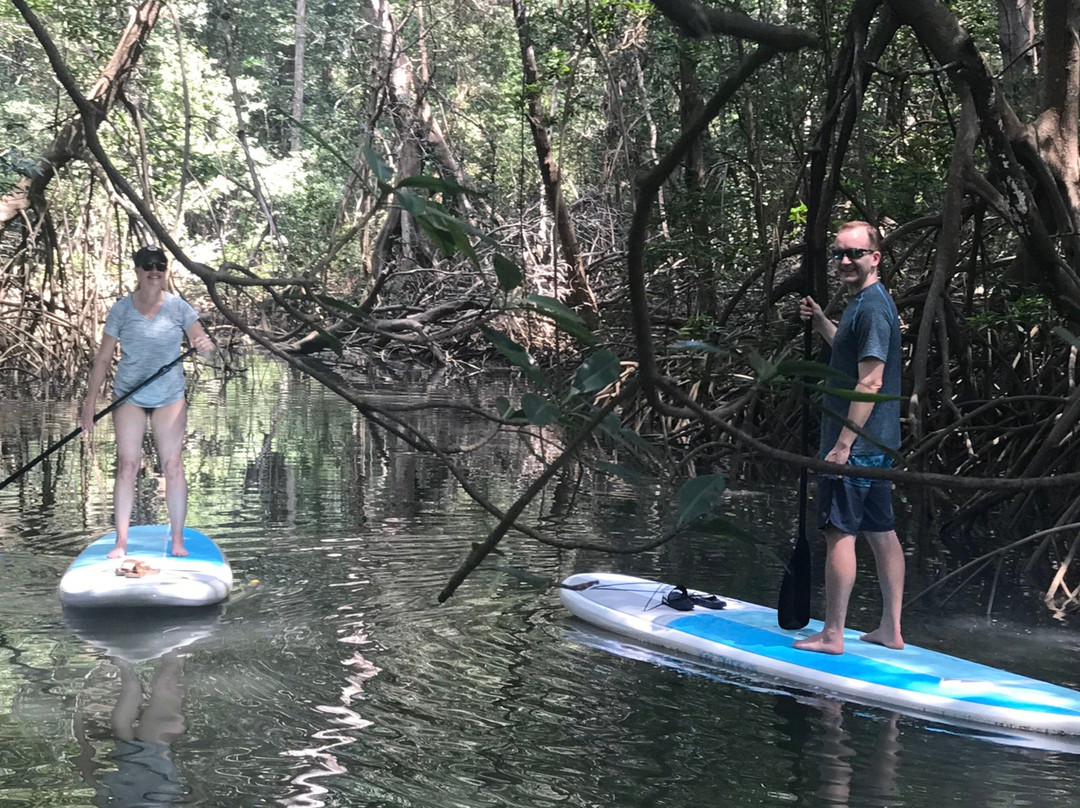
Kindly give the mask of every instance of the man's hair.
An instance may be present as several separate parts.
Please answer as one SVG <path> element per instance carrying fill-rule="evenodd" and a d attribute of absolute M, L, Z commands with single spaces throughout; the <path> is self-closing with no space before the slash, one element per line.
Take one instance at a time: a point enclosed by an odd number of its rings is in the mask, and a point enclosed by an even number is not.
<path fill-rule="evenodd" d="M 882 246 L 882 238 L 880 232 L 877 227 L 865 221 L 858 220 L 846 222 L 838 228 L 838 233 L 860 228 L 864 229 L 870 246 L 873 250 L 881 252 Z"/>

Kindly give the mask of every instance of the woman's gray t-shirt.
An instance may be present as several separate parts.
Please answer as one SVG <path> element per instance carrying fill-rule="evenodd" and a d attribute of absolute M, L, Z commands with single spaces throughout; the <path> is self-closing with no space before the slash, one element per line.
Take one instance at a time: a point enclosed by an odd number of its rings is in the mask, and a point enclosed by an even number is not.
<path fill-rule="evenodd" d="M 104 333 L 120 340 L 121 354 L 113 384 L 114 395 L 120 397 L 179 356 L 184 331 L 198 320 L 198 314 L 184 299 L 166 291 L 164 302 L 156 315 L 148 319 L 138 311 L 130 294 L 119 300 L 109 309 L 104 328 Z M 128 400 L 139 406 L 150 408 L 165 406 L 184 397 L 185 385 L 182 364 L 178 364 L 161 377 L 136 392 Z"/>

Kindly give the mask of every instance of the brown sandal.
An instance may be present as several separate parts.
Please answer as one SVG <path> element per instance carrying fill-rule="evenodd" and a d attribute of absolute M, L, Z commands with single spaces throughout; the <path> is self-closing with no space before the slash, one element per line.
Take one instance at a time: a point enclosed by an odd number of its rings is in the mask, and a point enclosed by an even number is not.
<path fill-rule="evenodd" d="M 121 566 L 115 570 L 115 575 L 131 578 L 140 578 L 148 575 L 157 574 L 161 571 L 150 566 L 149 562 L 131 558 L 127 558 L 122 561 Z"/>

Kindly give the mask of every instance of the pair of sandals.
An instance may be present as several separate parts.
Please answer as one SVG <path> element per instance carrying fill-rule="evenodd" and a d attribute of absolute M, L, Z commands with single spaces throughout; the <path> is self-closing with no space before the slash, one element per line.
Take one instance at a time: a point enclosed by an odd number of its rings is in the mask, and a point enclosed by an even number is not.
<path fill-rule="evenodd" d="M 662 600 L 663 604 L 678 611 L 692 611 L 697 605 L 708 609 L 719 610 L 726 608 L 726 603 L 713 595 L 707 595 L 689 592 L 684 585 L 674 587 L 665 594 Z"/>
<path fill-rule="evenodd" d="M 127 558 L 122 561 L 121 566 L 115 570 L 116 576 L 131 578 L 140 578 L 150 575 L 158 574 L 160 570 L 150 566 L 149 561 Z"/>

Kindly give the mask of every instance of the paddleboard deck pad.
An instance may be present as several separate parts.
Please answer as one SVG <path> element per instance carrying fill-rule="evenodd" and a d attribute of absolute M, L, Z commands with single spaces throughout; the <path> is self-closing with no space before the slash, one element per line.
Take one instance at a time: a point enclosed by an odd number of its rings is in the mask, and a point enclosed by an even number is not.
<path fill-rule="evenodd" d="M 60 597 L 64 605 L 83 608 L 98 608 L 144 606 L 204 606 L 220 602 L 228 596 L 233 582 L 231 567 L 220 549 L 209 537 L 191 528 L 184 529 L 184 546 L 188 553 L 184 558 L 170 555 L 171 540 L 168 525 L 148 525 L 130 527 L 125 556 L 112 560 L 106 556 L 115 547 L 116 533 L 106 534 L 85 548 L 71 564 L 60 581 Z"/>
<path fill-rule="evenodd" d="M 845 654 L 829 655 L 792 648 L 793 640 L 821 631 L 823 623 L 813 620 L 804 630 L 788 631 L 778 628 L 776 610 L 719 595 L 724 607 L 718 609 L 708 593 L 689 590 L 691 610 L 679 610 L 665 604 L 665 596 L 685 609 L 688 601 L 670 585 L 636 577 L 606 573 L 582 573 L 568 577 L 559 588 L 562 602 L 575 616 L 602 628 L 641 643 L 666 648 L 710 664 L 819 693 L 947 721 L 1065 735 L 1080 735 L 1080 692 L 911 645 L 899 651 L 859 640 L 859 632 L 845 631 Z"/>

